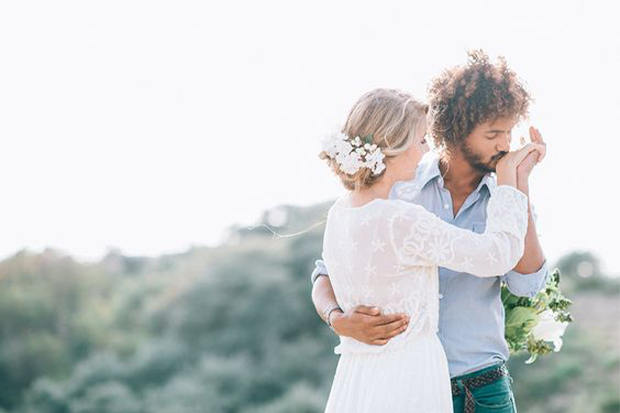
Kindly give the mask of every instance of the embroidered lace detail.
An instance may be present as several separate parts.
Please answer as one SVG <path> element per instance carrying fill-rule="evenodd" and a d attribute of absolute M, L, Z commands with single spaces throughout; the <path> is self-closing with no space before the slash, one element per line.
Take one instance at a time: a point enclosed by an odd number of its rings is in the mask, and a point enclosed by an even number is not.
<path fill-rule="evenodd" d="M 479 276 L 497 276 L 510 271 L 522 256 L 528 216 L 528 200 L 524 194 L 512 187 L 500 186 L 494 189 L 488 205 L 486 231 L 480 234 L 450 225 L 420 206 L 397 200 L 377 200 L 359 208 L 347 208 L 340 200 L 329 211 L 323 246 L 324 259 L 338 302 L 345 311 L 359 305 L 379 306 L 385 313 L 406 313 L 412 317 L 408 329 L 384 346 L 370 346 L 347 337 L 342 338 L 336 352 L 366 352 L 375 353 L 397 348 L 414 337 L 425 334 L 435 334 L 437 330 L 439 300 L 438 295 L 438 266 Z"/>

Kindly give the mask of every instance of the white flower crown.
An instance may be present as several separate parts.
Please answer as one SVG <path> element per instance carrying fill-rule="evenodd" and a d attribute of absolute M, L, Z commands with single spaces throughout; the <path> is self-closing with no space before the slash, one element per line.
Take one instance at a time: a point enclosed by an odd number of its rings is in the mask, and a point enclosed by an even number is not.
<path fill-rule="evenodd" d="M 383 161 L 385 156 L 377 145 L 373 143 L 373 139 L 372 134 L 367 137 L 363 140 L 358 136 L 351 138 L 341 132 L 336 132 L 325 138 L 322 143 L 322 149 L 328 157 L 336 161 L 339 165 L 339 169 L 352 176 L 362 168 L 367 168 L 371 170 L 373 175 L 379 175 L 386 167 Z"/>

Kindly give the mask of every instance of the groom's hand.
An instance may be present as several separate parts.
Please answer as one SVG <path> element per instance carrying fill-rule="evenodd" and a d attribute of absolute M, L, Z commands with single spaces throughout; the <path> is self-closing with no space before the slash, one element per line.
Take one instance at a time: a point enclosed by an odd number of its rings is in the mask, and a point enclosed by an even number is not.
<path fill-rule="evenodd" d="M 362 306 L 358 306 L 346 313 L 333 313 L 331 322 L 335 332 L 340 336 L 346 336 L 371 345 L 384 345 L 393 337 L 405 331 L 409 322 L 409 317 L 405 314 L 381 314 L 380 308 L 374 307 Z"/>

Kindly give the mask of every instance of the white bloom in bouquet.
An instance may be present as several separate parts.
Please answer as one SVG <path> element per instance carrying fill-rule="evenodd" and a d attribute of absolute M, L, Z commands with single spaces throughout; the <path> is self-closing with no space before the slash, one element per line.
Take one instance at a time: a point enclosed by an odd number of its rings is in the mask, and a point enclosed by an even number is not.
<path fill-rule="evenodd" d="M 556 321 L 552 310 L 548 309 L 539 314 L 539 320 L 537 325 L 532 330 L 532 334 L 535 339 L 544 341 L 553 342 L 555 352 L 559 352 L 562 346 L 563 342 L 562 338 L 569 323 Z"/>

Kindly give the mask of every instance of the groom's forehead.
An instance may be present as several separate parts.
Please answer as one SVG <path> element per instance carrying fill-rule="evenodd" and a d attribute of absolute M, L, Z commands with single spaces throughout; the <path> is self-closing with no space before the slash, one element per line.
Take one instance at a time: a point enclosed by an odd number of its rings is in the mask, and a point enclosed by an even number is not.
<path fill-rule="evenodd" d="M 502 133 L 511 131 L 516 125 L 517 121 L 516 119 L 508 118 L 500 118 L 493 121 L 480 124 L 484 132 L 493 133 Z"/>

